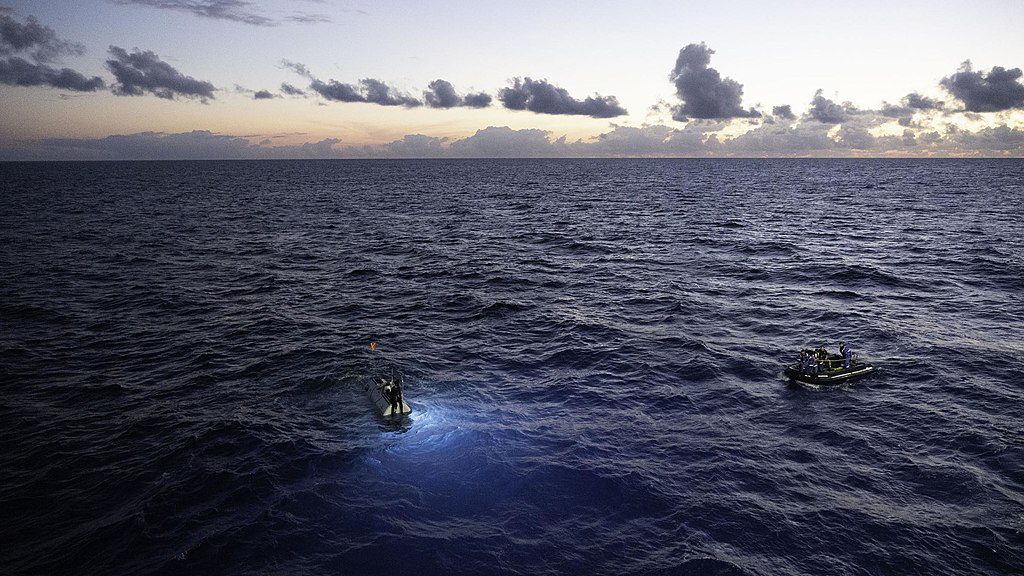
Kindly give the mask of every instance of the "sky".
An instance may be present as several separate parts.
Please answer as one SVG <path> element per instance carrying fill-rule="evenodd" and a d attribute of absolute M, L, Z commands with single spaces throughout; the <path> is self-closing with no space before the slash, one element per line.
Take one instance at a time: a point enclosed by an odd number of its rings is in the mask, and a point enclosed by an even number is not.
<path fill-rule="evenodd" d="M 1024 156 L 1024 3 L 1018 0 L 841 2 L 530 1 L 194 0 L 0 1 L 0 160 L 233 158 L 635 156 Z"/>

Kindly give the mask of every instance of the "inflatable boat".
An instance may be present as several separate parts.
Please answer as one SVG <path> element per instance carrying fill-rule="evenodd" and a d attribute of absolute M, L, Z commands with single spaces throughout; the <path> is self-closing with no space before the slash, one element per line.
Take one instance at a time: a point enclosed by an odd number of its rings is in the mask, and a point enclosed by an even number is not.
<path fill-rule="evenodd" d="M 387 378 L 378 376 L 367 378 L 364 388 L 379 413 L 385 417 L 396 417 L 412 413 L 412 409 L 404 400 L 402 389 L 402 377 Z"/>
<path fill-rule="evenodd" d="M 822 367 L 817 373 L 802 370 L 799 362 L 790 365 L 785 368 L 785 375 L 792 380 L 814 386 L 837 386 L 870 375 L 876 371 L 875 367 L 865 362 L 861 362 L 854 358 L 849 367 L 843 367 L 844 360 L 842 356 L 831 355 L 828 360 L 820 362 Z M 836 367 L 830 369 L 830 365 Z"/>

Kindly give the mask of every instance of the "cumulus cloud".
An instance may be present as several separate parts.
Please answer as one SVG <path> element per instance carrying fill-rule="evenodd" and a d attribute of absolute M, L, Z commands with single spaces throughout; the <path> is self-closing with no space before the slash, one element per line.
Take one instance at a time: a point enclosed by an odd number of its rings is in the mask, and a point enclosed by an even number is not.
<path fill-rule="evenodd" d="M 493 99 L 489 94 L 482 92 L 476 93 L 468 93 L 463 99 L 464 106 L 472 108 L 481 108 L 488 107 Z"/>
<path fill-rule="evenodd" d="M 469 94 L 465 97 L 460 96 L 456 91 L 451 83 L 442 79 L 438 79 L 431 82 L 428 86 L 428 90 L 424 91 L 424 100 L 429 107 L 436 108 L 449 108 L 461 106 L 479 108 L 488 106 L 491 101 L 491 96 L 485 93 Z"/>
<path fill-rule="evenodd" d="M 674 67 L 670 74 L 670 79 L 676 87 L 676 93 L 683 103 L 673 108 L 673 119 L 686 122 L 689 118 L 708 119 L 718 119 L 759 117 L 760 113 L 753 109 L 744 110 L 741 105 L 743 89 L 742 85 L 730 78 L 722 78 L 718 71 L 709 67 L 711 55 L 715 53 L 704 43 L 688 45 L 681 49 Z"/>
<path fill-rule="evenodd" d="M 1024 86 L 1021 82 L 1022 72 L 1021 68 L 1006 69 L 997 65 L 988 72 L 974 71 L 970 61 L 965 61 L 956 73 L 942 79 L 939 84 L 964 105 L 965 110 L 972 112 L 997 112 L 1005 110 L 1024 108 Z"/>
<path fill-rule="evenodd" d="M 107 67 L 114 75 L 117 81 L 113 88 L 114 93 L 121 96 L 140 96 L 148 92 L 162 99 L 174 99 L 176 95 L 188 98 L 199 98 L 202 102 L 214 98 L 215 87 L 210 82 L 197 80 L 189 76 L 184 75 L 168 64 L 160 60 L 158 56 L 151 51 L 142 51 L 135 49 L 130 53 L 117 46 L 111 46 L 109 50 L 114 59 L 106 61 Z"/>
<path fill-rule="evenodd" d="M 848 102 L 839 104 L 823 96 L 823 90 L 818 89 L 812 99 L 810 108 L 808 112 L 809 117 L 822 123 L 829 124 L 838 124 L 843 122 L 852 116 L 862 112 Z"/>
<path fill-rule="evenodd" d="M 423 102 L 411 96 L 405 94 L 377 79 L 368 78 L 360 80 L 359 86 L 342 82 L 332 79 L 326 82 L 317 78 L 304 64 L 284 59 L 280 64 L 285 68 L 289 69 L 311 81 L 309 88 L 327 100 L 338 102 L 355 102 L 370 103 L 386 106 L 397 106 L 414 107 L 421 106 Z M 305 95 L 302 91 L 290 85 L 285 89 L 282 83 L 282 90 L 291 95 Z"/>
<path fill-rule="evenodd" d="M 795 114 L 793 113 L 790 105 L 781 105 L 773 107 L 772 111 L 772 115 L 785 120 L 795 120 L 796 118 Z"/>
<path fill-rule="evenodd" d="M 20 86 L 45 86 L 82 92 L 91 92 L 101 88 L 106 84 L 100 77 L 89 78 L 70 68 L 55 68 L 48 64 L 65 56 L 84 54 L 84 46 L 60 39 L 52 29 L 39 23 L 34 17 L 30 16 L 22 23 L 4 14 L 0 19 L 0 55 L 9 57 L 0 59 L 0 84 Z M 12 54 L 21 54 L 27 57 L 16 56 Z"/>
<path fill-rule="evenodd" d="M 360 81 L 362 89 L 363 101 L 369 103 L 373 103 L 385 106 L 399 106 L 414 107 L 422 105 L 422 101 L 400 93 L 380 80 L 367 78 Z"/>
<path fill-rule="evenodd" d="M 414 107 L 422 105 L 422 102 L 412 97 L 400 93 L 380 80 L 374 79 L 361 79 L 359 88 L 353 85 L 332 80 L 325 82 L 315 78 L 310 85 L 310 88 L 328 100 L 340 102 L 355 102 L 372 103 L 384 106 L 399 106 Z"/>
<path fill-rule="evenodd" d="M 61 89 L 84 92 L 92 92 L 104 87 L 105 83 L 101 78 L 97 77 L 88 78 L 78 72 L 68 68 L 57 69 L 43 64 L 32 63 L 18 57 L 13 57 L 5 59 L 0 59 L 0 83 L 9 85 L 24 86 L 48 86 Z"/>
<path fill-rule="evenodd" d="M 514 110 L 527 110 L 538 113 L 562 115 L 584 115 L 596 118 L 609 118 L 627 114 L 626 110 L 620 105 L 616 97 L 597 95 L 580 100 L 575 99 L 565 89 L 552 85 L 546 80 L 535 80 L 527 77 L 513 79 L 513 85 L 500 90 L 498 97 L 506 109 Z"/>
<path fill-rule="evenodd" d="M 261 100 L 277 98 L 278 96 L 266 90 L 258 90 L 253 93 L 253 98 L 256 100 Z"/>
<path fill-rule="evenodd" d="M 894 118 L 899 118 L 902 124 L 910 124 L 910 118 L 915 112 L 942 109 L 944 102 L 927 97 L 915 92 L 906 95 L 901 100 L 899 104 L 892 104 L 884 102 L 878 112 L 884 116 Z"/>

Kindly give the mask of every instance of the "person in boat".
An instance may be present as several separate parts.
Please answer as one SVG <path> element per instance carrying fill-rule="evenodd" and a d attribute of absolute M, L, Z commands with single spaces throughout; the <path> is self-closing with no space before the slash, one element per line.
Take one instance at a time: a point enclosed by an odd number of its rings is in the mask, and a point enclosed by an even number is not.
<path fill-rule="evenodd" d="M 817 374 L 818 368 L 818 363 L 814 355 L 810 350 L 801 350 L 800 361 L 801 370 L 807 374 Z"/>
<path fill-rule="evenodd" d="M 818 365 L 826 370 L 831 370 L 831 364 L 827 350 L 824 346 L 820 346 L 819 348 L 815 350 L 814 355 Z"/>
<path fill-rule="evenodd" d="M 843 367 L 848 368 L 851 366 L 853 353 L 852 349 L 844 342 L 840 342 L 839 348 L 840 354 L 843 358 Z"/>

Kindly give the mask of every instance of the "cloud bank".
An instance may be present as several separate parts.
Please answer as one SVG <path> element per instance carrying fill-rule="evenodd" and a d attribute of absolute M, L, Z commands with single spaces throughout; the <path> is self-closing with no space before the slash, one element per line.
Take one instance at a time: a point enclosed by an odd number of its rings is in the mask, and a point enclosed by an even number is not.
<path fill-rule="evenodd" d="M 415 134 L 381 145 L 347 146 L 334 137 L 294 146 L 276 146 L 266 137 L 254 143 L 250 138 L 199 131 L 174 134 L 147 132 L 94 139 L 50 139 L 32 142 L 16 154 L 9 150 L 2 154 L 20 159 L 168 159 L 375 158 L 605 157 L 777 157 L 800 156 L 876 156 L 882 154 L 928 156 L 1024 156 L 1024 128 L 1000 125 L 971 132 L 949 124 L 938 130 L 905 130 L 895 135 L 872 135 L 865 123 L 854 123 L 836 130 L 833 125 L 806 118 L 791 125 L 764 123 L 738 136 L 727 138 L 716 133 L 722 123 L 693 122 L 680 129 L 658 124 L 639 127 L 615 126 L 594 139 L 570 141 L 542 129 L 513 129 L 506 126 L 484 128 L 467 137 L 455 139 Z"/>
<path fill-rule="evenodd" d="M 114 94 L 121 96 L 140 96 L 148 92 L 160 98 L 172 100 L 177 96 L 188 98 L 197 98 L 204 102 L 208 99 L 213 99 L 216 88 L 210 82 L 198 80 L 183 74 L 168 64 L 160 60 L 158 56 L 151 51 L 142 51 L 135 49 L 130 53 L 118 46 L 110 46 L 109 51 L 113 59 L 106 61 L 107 68 L 112 72 L 118 82 L 112 86 Z"/>

